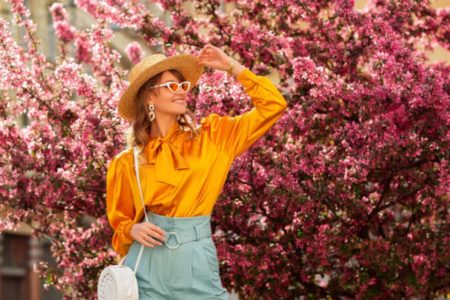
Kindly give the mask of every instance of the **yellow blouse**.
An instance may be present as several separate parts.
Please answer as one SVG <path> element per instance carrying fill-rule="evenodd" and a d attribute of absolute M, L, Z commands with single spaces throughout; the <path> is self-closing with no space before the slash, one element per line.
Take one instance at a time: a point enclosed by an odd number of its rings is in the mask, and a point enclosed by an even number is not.
<path fill-rule="evenodd" d="M 161 215 L 183 217 L 210 215 L 226 180 L 229 170 L 234 159 L 245 151 L 268 131 L 281 116 L 287 106 L 287 102 L 269 78 L 256 75 L 246 67 L 236 78 L 243 85 L 245 93 L 250 96 L 254 107 L 241 115 L 233 116 L 223 116 L 213 113 L 201 118 L 200 135 L 190 142 L 184 138 L 190 134 L 181 129 L 176 121 L 164 137 L 153 137 L 144 148 L 143 153 L 149 163 L 140 167 L 140 180 L 147 209 Z M 144 215 L 133 164 L 133 149 L 129 148 L 114 156 L 108 165 L 106 188 L 106 204 L 108 220 L 114 231 L 112 245 L 115 251 L 122 257 L 126 254 L 133 240 L 130 231 L 132 225 L 141 221 Z"/>

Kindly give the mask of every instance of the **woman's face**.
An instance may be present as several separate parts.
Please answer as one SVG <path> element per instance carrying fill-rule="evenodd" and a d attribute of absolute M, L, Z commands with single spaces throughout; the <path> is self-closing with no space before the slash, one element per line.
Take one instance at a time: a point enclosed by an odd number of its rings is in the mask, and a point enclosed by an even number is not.
<path fill-rule="evenodd" d="M 177 93 L 173 93 L 166 85 L 161 87 L 157 87 L 153 89 L 153 93 L 149 93 L 148 104 L 154 104 L 156 112 L 156 114 L 160 113 L 181 114 L 186 113 L 187 109 L 187 105 L 186 100 L 187 92 L 183 90 L 181 85 L 178 90 Z M 170 72 L 166 70 L 162 75 L 160 83 L 156 84 L 157 85 L 163 84 L 167 82 L 174 81 L 179 83 L 180 81 L 177 77 Z M 155 94 L 159 92 L 159 95 Z"/>

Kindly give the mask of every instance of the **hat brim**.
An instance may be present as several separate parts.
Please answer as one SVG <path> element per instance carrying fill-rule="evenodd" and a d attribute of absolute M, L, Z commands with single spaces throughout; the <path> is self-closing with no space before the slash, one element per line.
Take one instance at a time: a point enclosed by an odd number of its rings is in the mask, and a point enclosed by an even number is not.
<path fill-rule="evenodd" d="M 133 121 L 136 116 L 136 108 L 135 101 L 136 95 L 140 88 L 147 80 L 161 72 L 171 69 L 177 69 L 185 78 L 185 79 L 191 82 L 191 88 L 197 85 L 198 81 L 205 70 L 204 66 L 198 64 L 199 58 L 190 54 L 180 54 L 178 55 L 170 56 L 144 69 L 139 71 L 140 73 L 129 85 L 120 98 L 118 106 L 118 111 L 121 116 L 129 121 Z"/>

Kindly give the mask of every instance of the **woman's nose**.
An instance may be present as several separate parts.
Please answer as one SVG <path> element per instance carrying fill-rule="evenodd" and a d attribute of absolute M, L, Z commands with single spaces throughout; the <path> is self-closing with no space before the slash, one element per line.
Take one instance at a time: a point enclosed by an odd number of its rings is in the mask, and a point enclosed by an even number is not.
<path fill-rule="evenodd" d="M 177 94 L 184 94 L 188 92 L 186 91 L 185 91 L 180 85 L 178 88 Z"/>

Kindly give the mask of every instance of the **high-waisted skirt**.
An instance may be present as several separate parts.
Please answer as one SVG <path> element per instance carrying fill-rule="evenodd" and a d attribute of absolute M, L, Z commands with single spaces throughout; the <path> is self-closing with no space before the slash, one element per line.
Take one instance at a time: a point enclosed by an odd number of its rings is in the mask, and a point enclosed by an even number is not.
<path fill-rule="evenodd" d="M 140 300 L 155 299 L 191 299 L 195 300 L 212 299 L 228 299 L 227 291 L 222 285 L 216 248 L 211 236 L 211 229 L 210 216 L 180 217 L 168 217 L 147 211 L 149 222 L 155 224 L 166 232 L 165 239 L 162 245 L 157 245 L 152 248 L 144 246 L 140 262 L 136 272 Z M 141 247 L 140 243 L 134 240 L 130 247 L 123 263 L 133 269 Z"/>

